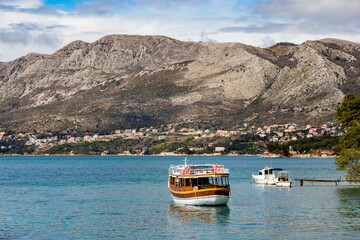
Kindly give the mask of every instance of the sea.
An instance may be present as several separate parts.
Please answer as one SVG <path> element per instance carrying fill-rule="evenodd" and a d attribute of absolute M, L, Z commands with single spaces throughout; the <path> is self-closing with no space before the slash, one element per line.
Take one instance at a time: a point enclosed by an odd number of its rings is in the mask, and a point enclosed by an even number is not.
<path fill-rule="evenodd" d="M 282 158 L 276 159 L 236 156 L 188 156 L 189 163 L 212 164 L 221 164 L 230 170 L 231 198 L 227 206 L 215 207 L 182 206 L 174 204 L 167 186 L 169 165 L 183 164 L 184 157 L 177 156 L 8 156 L 0 156 L 0 239 L 360 239 L 360 185 L 341 183 L 337 186 L 333 183 L 316 183 L 304 182 L 304 187 L 294 180 L 292 188 L 280 188 L 272 186 L 260 186 L 251 182 L 251 175 L 268 165 L 290 171 L 290 178 L 327 179 L 343 178 L 344 172 L 337 171 L 333 159 L 297 158 Z"/>

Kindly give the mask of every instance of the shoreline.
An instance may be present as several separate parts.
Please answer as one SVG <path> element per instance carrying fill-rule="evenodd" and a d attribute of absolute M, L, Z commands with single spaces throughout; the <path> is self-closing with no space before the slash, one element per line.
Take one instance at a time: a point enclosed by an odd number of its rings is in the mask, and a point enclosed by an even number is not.
<path fill-rule="evenodd" d="M 218 153 L 212 154 L 195 154 L 191 155 L 181 154 L 168 154 L 163 154 L 144 155 L 140 154 L 117 154 L 113 155 L 109 154 L 89 155 L 83 154 L 52 154 L 54 155 L 48 154 L 33 154 L 35 155 L 27 154 L 23 155 L 19 154 L 0 154 L 0 158 L 2 156 L 39 156 L 37 157 L 46 156 L 86 156 L 90 157 L 95 156 L 113 156 L 111 157 L 118 156 L 142 156 L 146 157 L 157 156 L 165 157 L 170 156 L 181 156 L 185 157 L 198 156 L 196 157 L 203 156 L 205 157 L 214 156 L 239 157 L 244 157 L 249 156 L 247 157 L 269 158 L 335 158 L 338 156 L 334 155 L 329 155 L 307 154 L 298 154 L 287 157 L 275 154 L 271 154 L 267 155 L 263 154 L 254 154 L 256 155 L 248 154 L 222 154 Z"/>

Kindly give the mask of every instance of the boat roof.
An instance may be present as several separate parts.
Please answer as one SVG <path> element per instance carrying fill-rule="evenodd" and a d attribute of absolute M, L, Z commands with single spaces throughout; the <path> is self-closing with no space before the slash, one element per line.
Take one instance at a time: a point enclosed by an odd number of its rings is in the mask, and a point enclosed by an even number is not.
<path fill-rule="evenodd" d="M 185 164 L 183 165 L 171 165 L 169 169 L 169 174 L 172 175 L 184 177 L 193 177 L 197 176 L 197 177 L 201 176 L 206 177 L 203 175 L 220 175 L 218 174 L 225 175 L 229 175 L 229 169 L 225 169 L 223 165 L 213 164 Z"/>
<path fill-rule="evenodd" d="M 280 168 L 274 168 L 266 166 L 264 169 L 263 169 L 259 171 L 268 170 L 281 171 L 284 169 Z"/>
<path fill-rule="evenodd" d="M 282 171 L 284 169 L 280 168 L 269 168 L 272 170 L 278 171 Z"/>

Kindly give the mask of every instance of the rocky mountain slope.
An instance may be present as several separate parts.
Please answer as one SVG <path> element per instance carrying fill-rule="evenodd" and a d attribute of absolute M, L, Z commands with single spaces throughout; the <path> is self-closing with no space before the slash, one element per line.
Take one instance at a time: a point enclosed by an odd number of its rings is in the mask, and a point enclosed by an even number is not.
<path fill-rule="evenodd" d="M 50 55 L 32 53 L 10 62 L 0 63 L 0 126 L 23 131 L 58 131 L 66 129 L 76 129 L 80 131 L 90 131 L 188 122 L 229 128 L 238 126 L 244 122 L 260 123 L 265 124 L 290 122 L 305 123 L 318 123 L 333 119 L 337 107 L 346 93 L 351 92 L 356 94 L 360 92 L 360 45 L 352 42 L 334 39 L 325 39 L 317 41 L 308 41 L 299 45 L 287 43 L 280 43 L 269 48 L 259 48 L 239 43 L 222 43 L 184 42 L 166 37 L 157 36 L 108 35 L 93 43 L 75 41 Z"/>

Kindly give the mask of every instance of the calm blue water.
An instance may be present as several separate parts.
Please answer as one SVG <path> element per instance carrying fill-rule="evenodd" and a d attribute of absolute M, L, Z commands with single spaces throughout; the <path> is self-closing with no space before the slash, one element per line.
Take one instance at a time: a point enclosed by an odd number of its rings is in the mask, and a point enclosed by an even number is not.
<path fill-rule="evenodd" d="M 227 207 L 184 207 L 173 204 L 167 186 L 169 164 L 182 164 L 183 157 L 0 157 L 0 239 L 180 239 L 193 239 L 197 238 L 208 239 L 358 239 L 360 232 L 360 186 L 345 184 L 338 186 L 331 184 L 313 184 L 305 182 L 302 188 L 297 181 L 291 189 L 282 189 L 251 184 L 251 174 L 269 164 L 289 170 L 292 178 L 336 179 L 344 173 L 336 171 L 333 159 L 263 159 L 255 157 L 189 157 L 190 163 L 219 163 L 230 169 L 231 194 L 232 198 Z"/>

